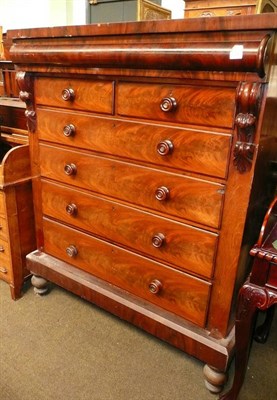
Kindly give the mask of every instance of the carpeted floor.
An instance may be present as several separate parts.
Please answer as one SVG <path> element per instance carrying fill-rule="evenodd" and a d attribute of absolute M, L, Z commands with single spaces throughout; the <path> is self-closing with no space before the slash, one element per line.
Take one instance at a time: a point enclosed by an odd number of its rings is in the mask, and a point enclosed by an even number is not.
<path fill-rule="evenodd" d="M 9 287 L 0 280 L 0 400 L 153 400 L 215 400 L 219 396 L 212 395 L 205 389 L 202 372 L 203 364 L 174 348 L 147 334 L 54 285 L 48 295 L 41 297 L 34 295 L 32 288 L 27 287 L 23 297 L 15 302 L 10 299 Z M 263 345 L 254 343 L 252 349 L 246 379 L 239 400 L 275 400 L 277 396 L 277 386 L 276 381 L 277 361 L 276 317 L 267 343 Z M 230 381 L 233 375 L 233 366 L 230 370 Z"/>

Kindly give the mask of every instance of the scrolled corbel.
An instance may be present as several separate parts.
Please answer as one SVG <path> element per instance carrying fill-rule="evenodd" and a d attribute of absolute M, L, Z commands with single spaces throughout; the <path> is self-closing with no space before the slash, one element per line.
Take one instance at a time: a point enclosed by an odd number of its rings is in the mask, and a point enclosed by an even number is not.
<path fill-rule="evenodd" d="M 234 149 L 233 160 L 234 165 L 240 173 L 245 173 L 251 169 L 255 148 L 255 139 L 258 115 L 259 111 L 262 89 L 262 84 L 254 82 L 241 82 L 238 88 L 236 100 L 237 104 L 237 113 L 235 119 L 235 128 L 237 139 Z"/>
<path fill-rule="evenodd" d="M 27 123 L 28 131 L 32 133 L 36 130 L 36 113 L 34 108 L 33 95 L 33 81 L 30 74 L 20 71 L 16 73 L 16 79 L 18 86 L 20 90 L 19 94 L 19 98 L 26 104 L 26 108 L 25 115 L 27 119 Z"/>

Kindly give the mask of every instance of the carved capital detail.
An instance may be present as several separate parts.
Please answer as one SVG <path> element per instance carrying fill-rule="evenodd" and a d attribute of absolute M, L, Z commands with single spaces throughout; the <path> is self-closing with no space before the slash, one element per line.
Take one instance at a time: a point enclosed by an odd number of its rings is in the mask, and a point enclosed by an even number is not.
<path fill-rule="evenodd" d="M 239 321 L 246 318 L 250 312 L 252 314 L 254 309 L 266 310 L 273 305 L 276 304 L 277 299 L 275 294 L 270 292 L 269 290 L 262 287 L 247 283 L 240 289 L 237 313 L 236 319 Z"/>
<path fill-rule="evenodd" d="M 262 92 L 262 83 L 241 82 L 237 90 L 236 102 L 237 112 L 235 119 L 235 128 L 237 139 L 234 150 L 234 157 L 233 161 L 235 166 L 240 173 L 248 172 L 252 167 L 252 163 L 255 147 L 255 136 Z"/>
<path fill-rule="evenodd" d="M 27 119 L 27 125 L 29 132 L 33 133 L 35 131 L 36 127 L 36 113 L 34 108 L 33 97 L 33 81 L 30 75 L 30 74 L 20 71 L 16 73 L 16 80 L 20 90 L 19 95 L 20 99 L 24 102 L 26 103 L 26 108 L 25 115 Z"/>

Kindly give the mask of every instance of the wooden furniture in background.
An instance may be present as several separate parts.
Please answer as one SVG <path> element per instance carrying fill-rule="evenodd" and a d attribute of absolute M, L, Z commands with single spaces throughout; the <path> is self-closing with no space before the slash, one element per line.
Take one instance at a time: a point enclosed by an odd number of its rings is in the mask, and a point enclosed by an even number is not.
<path fill-rule="evenodd" d="M 145 0 L 123 0 L 114 1 L 99 0 L 95 1 L 89 1 L 90 4 L 89 9 L 89 23 L 110 22 L 133 21 L 139 20 L 160 19 L 171 19 L 171 11 L 161 6 L 161 0 L 151 0 L 153 1 Z"/>
<path fill-rule="evenodd" d="M 142 22 L 43 29 L 30 29 L 7 33 L 14 42 L 9 52 L 16 67 L 21 99 L 26 101 L 30 141 L 37 240 L 37 250 L 27 256 L 28 269 L 34 274 L 33 284 L 44 293 L 47 279 L 81 296 L 203 361 L 207 388 L 215 392 L 220 391 L 234 348 L 234 315 L 237 293 L 248 273 L 248 255 L 274 191 L 270 184 L 269 167 L 276 154 L 276 91 L 273 83 L 276 78 L 276 43 L 277 15 L 264 14 L 239 17 Z"/>
<path fill-rule="evenodd" d="M 24 281 L 30 274 L 26 268 L 26 255 L 35 248 L 35 237 L 33 207 L 31 173 L 28 140 L 28 134 L 25 115 L 25 104 L 17 98 L 6 97 L 0 97 L 0 211 L 0 279 L 6 281 L 10 286 L 12 299 L 16 299 L 20 297 L 22 288 Z"/>
<path fill-rule="evenodd" d="M 205 17 L 242 15 L 277 11 L 277 4 L 276 0 L 234 0 L 230 1 L 224 0 L 211 0 L 207 1 L 203 0 L 186 0 L 185 5 L 185 18 Z"/>
<path fill-rule="evenodd" d="M 154 3 L 153 1 L 143 0 L 138 0 L 137 11 L 137 21 L 146 20 L 167 19 L 171 19 L 171 11 Z"/>
<path fill-rule="evenodd" d="M 0 279 L 5 281 L 10 285 L 11 295 L 14 300 L 21 296 L 21 292 L 24 281 L 30 273 L 26 268 L 26 255 L 35 248 L 35 239 L 32 194 L 32 189 L 29 154 L 29 145 L 10 146 L 1 139 L 0 146 L 0 152 L 7 151 L 0 163 Z"/>
<path fill-rule="evenodd" d="M 30 274 L 26 267 L 26 255 L 35 248 L 35 238 L 31 174 L 28 140 L 27 121 L 25 116 L 26 104 L 19 99 L 19 90 L 15 78 L 15 71 L 11 62 L 4 59 L 8 53 L 7 41 L 3 39 L 3 49 L 2 58 L 0 61 L 0 69 L 2 72 L 2 90 L 0 98 L 0 279 L 5 281 L 10 285 L 11 295 L 14 300 L 20 297 L 24 281 Z"/>
<path fill-rule="evenodd" d="M 242 386 L 247 367 L 248 358 L 255 318 L 256 314 L 258 310 L 267 310 L 268 314 L 264 324 L 258 328 L 258 332 L 256 332 L 256 336 L 260 342 L 266 342 L 273 316 L 274 307 L 277 303 L 277 196 L 269 208 L 263 223 L 257 244 L 252 248 L 250 253 L 254 258 L 252 270 L 249 278 L 242 287 L 239 294 L 236 316 L 236 340 L 235 363 L 235 375 L 233 385 L 229 392 L 220 397 L 221 400 L 236 400 Z"/>

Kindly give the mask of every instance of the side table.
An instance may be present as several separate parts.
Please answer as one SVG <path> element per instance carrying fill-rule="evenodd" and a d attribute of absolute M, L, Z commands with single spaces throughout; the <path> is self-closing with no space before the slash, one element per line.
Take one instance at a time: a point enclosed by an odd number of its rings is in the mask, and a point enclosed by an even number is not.
<path fill-rule="evenodd" d="M 265 217 L 262 226 L 257 244 L 251 249 L 250 253 L 254 258 L 252 270 L 248 279 L 240 290 L 238 300 L 236 315 L 236 323 L 235 327 L 236 331 L 235 366 L 235 374 L 232 388 L 225 394 L 221 395 L 220 400 L 236 400 L 243 383 L 247 366 L 249 352 L 256 313 L 259 310 L 267 310 L 267 315 L 264 324 L 256 329 L 255 339 L 260 342 L 265 342 L 268 334 L 273 317 L 274 310 L 274 306 L 277 302 L 277 195 L 271 204 Z"/>

